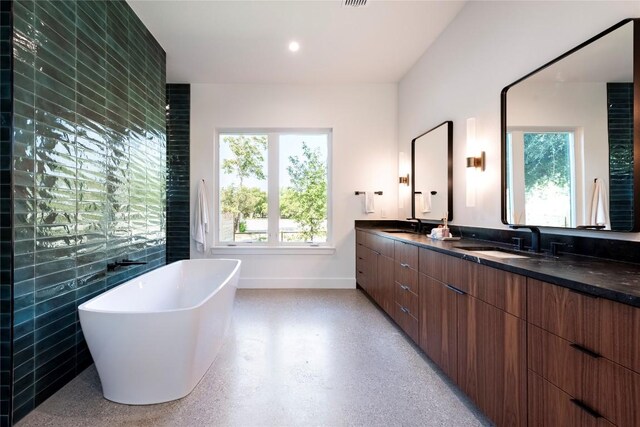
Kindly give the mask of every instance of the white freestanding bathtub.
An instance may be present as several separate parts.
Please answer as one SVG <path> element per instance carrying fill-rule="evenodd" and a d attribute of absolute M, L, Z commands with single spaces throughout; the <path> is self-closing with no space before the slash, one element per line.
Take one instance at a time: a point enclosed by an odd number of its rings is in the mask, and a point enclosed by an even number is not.
<path fill-rule="evenodd" d="M 83 332 L 97 369 L 105 398 L 115 402 L 129 404 L 154 404 L 182 398 L 191 392 L 209 368 L 222 344 L 230 322 L 241 264 L 241 260 L 203 259 L 176 262 L 144 274 L 94 298 L 78 307 Z"/>

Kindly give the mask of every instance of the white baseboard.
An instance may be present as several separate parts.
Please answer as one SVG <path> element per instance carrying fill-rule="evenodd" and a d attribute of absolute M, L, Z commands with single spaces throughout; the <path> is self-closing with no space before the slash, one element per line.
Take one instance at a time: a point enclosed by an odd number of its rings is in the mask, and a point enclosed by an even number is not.
<path fill-rule="evenodd" d="M 238 288 L 253 289 L 356 289 L 356 282 L 355 278 L 244 278 L 240 277 Z"/>

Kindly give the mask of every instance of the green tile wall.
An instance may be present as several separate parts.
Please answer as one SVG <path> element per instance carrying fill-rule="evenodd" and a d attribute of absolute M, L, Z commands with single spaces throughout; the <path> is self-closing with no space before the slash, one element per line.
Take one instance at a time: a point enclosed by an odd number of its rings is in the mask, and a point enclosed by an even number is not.
<path fill-rule="evenodd" d="M 618 231 L 627 231 L 634 228 L 634 181 L 633 108 L 634 99 L 633 88 L 633 83 L 607 83 L 608 134 L 609 138 L 609 197 L 611 229 Z"/>
<path fill-rule="evenodd" d="M 190 258 L 190 120 L 190 84 L 166 84 L 167 109 L 166 113 L 167 133 L 167 243 L 166 247 L 167 263 Z"/>
<path fill-rule="evenodd" d="M 11 43 L 12 27 L 11 0 L 0 0 L 0 150 L 0 426 L 10 426 L 11 377 L 12 373 L 12 354 L 11 350 L 12 340 L 12 242 L 11 233 L 12 228 L 11 165 L 11 153 L 12 149 L 11 130 L 12 102 L 12 54 Z"/>
<path fill-rule="evenodd" d="M 14 51 L 13 154 L 14 204 L 13 225 L 14 245 L 13 312 L 13 423 L 20 419 L 90 364 L 91 360 L 77 317 L 77 305 L 136 275 L 165 264 L 166 147 L 165 124 L 165 53 L 125 1 L 83 1 L 15 0 L 13 4 Z M 106 264 L 124 258 L 148 261 L 147 265 L 106 272 Z"/>

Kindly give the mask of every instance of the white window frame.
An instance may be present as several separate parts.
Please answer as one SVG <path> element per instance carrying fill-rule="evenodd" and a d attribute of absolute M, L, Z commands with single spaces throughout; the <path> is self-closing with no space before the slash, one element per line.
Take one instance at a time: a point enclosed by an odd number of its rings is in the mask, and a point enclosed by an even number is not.
<path fill-rule="evenodd" d="M 570 187 L 572 205 L 571 206 L 571 222 L 570 227 L 575 227 L 577 223 L 582 223 L 587 212 L 580 211 L 579 206 L 585 206 L 581 199 L 585 197 L 584 192 L 585 186 L 583 164 L 584 160 L 583 143 L 583 128 L 571 126 L 555 126 L 551 127 L 541 126 L 514 126 L 507 128 L 507 133 L 511 134 L 512 152 L 513 150 L 513 144 L 518 144 L 523 145 L 523 137 L 525 133 L 567 133 L 571 134 L 571 139 L 569 145 L 570 167 L 571 180 Z M 509 188 L 508 200 L 512 215 L 515 201 L 513 200 L 515 188 Z M 510 182 L 513 186 L 514 175 L 510 175 Z M 512 169 L 506 172 L 512 174 Z"/>
<path fill-rule="evenodd" d="M 214 147 L 214 180 L 215 184 L 213 197 L 214 203 L 214 219 L 213 224 L 215 245 L 211 250 L 211 254 L 303 254 L 334 253 L 332 229 L 332 132 L 332 128 L 219 128 L 215 130 Z M 327 235 L 326 242 L 315 243 L 301 242 L 282 242 L 278 241 L 279 229 L 279 163 L 278 140 L 280 135 L 308 135 L 327 134 Z M 268 235 L 267 242 L 232 242 L 220 241 L 220 231 L 219 227 L 220 215 L 220 136 L 227 134 L 258 135 L 267 135 L 267 169 L 268 179 L 267 183 L 268 221 Z"/>

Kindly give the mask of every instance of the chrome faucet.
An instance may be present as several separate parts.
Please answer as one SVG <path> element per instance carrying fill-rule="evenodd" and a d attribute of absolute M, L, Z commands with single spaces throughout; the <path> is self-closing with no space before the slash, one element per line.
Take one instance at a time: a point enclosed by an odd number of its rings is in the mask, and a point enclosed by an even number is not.
<path fill-rule="evenodd" d="M 530 250 L 533 252 L 540 253 L 540 240 L 541 240 L 539 228 L 534 226 L 514 225 L 510 225 L 510 228 L 515 229 L 525 228 L 531 230 L 531 246 Z"/>

